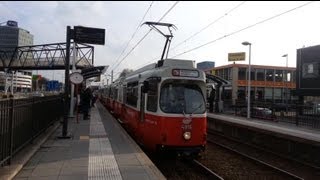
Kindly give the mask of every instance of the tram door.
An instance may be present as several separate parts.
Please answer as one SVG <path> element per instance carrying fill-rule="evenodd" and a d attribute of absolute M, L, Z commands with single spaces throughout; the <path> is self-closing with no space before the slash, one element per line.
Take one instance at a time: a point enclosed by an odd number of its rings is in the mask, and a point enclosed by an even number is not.
<path fill-rule="evenodd" d="M 145 86 L 141 86 L 140 102 L 140 122 L 144 122 L 145 114 L 145 88 L 144 90 Z"/>

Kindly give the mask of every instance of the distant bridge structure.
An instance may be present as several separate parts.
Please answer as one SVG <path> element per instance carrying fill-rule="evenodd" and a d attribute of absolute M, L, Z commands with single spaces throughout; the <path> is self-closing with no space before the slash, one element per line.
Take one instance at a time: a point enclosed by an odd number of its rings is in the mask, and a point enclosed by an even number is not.
<path fill-rule="evenodd" d="M 50 44 L 46 44 L 26 46 L 12 47 L 0 47 L 0 71 L 7 71 L 22 70 L 61 70 L 65 69 L 66 49 L 66 43 L 54 43 Z M 89 45 L 80 43 L 76 43 L 75 46 L 77 56 L 75 63 L 76 69 L 82 69 L 86 68 L 93 67 L 94 59 L 94 47 Z M 73 49 L 74 43 L 71 43 L 70 52 L 71 57 L 70 58 L 72 62 Z M 72 67 L 72 63 L 70 63 L 70 70 Z"/>

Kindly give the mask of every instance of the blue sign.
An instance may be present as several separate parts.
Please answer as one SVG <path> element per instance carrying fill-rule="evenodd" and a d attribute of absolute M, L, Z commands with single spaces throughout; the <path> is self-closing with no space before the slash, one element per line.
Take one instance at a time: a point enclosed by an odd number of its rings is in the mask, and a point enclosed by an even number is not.
<path fill-rule="evenodd" d="M 59 81 L 53 80 L 52 81 L 48 81 L 47 84 L 47 91 L 59 91 L 60 90 L 60 86 Z"/>

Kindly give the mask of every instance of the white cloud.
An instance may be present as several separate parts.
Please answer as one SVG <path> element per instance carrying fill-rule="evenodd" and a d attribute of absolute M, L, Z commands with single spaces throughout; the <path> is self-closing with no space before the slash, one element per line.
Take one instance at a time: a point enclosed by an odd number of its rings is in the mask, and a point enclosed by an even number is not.
<path fill-rule="evenodd" d="M 1 22 L 11 19 L 18 21 L 19 26 L 30 31 L 34 36 L 34 44 L 61 42 L 65 41 L 66 26 L 81 25 L 106 29 L 106 46 L 95 46 L 95 64 L 100 65 L 108 65 L 113 66 L 150 4 L 150 1 L 131 2 L 127 1 L 114 1 L 104 2 L 100 1 L 74 2 L 11 2 L 0 2 L 0 12 Z M 216 61 L 216 65 L 227 65 L 227 53 L 232 52 L 248 51 L 248 47 L 241 45 L 244 40 L 252 43 L 252 64 L 284 66 L 286 60 L 280 56 L 289 53 L 289 66 L 295 66 L 296 57 L 296 50 L 304 45 L 309 46 L 320 44 L 320 27 L 315 21 L 320 15 L 320 2 L 315 2 L 311 4 L 251 28 L 216 41 L 208 45 L 177 57 L 181 59 L 186 58 L 198 62 L 210 60 Z M 181 1 L 176 6 L 161 22 L 174 23 L 178 29 L 172 31 L 174 36 L 171 47 L 175 46 L 221 16 L 225 16 L 198 35 L 169 52 L 169 57 L 181 53 L 222 37 L 243 28 L 305 3 L 300 1 L 284 2 L 276 1 L 272 2 L 268 1 L 259 2 L 251 1 L 246 2 L 226 16 L 227 12 L 242 2 L 226 1 L 221 2 L 213 1 L 204 2 L 194 1 Z M 160 56 L 166 39 L 159 32 L 152 31 L 141 43 L 114 71 L 119 72 L 124 68 L 136 68 Z M 155 1 L 144 21 L 158 21 L 175 2 L 169 1 Z M 149 30 L 149 26 L 141 26 L 120 60 L 128 53 L 145 34 Z"/>

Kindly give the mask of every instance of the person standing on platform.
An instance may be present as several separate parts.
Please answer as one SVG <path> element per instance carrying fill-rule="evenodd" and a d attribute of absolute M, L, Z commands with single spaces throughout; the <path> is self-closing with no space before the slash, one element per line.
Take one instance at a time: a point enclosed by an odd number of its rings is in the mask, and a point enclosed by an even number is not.
<path fill-rule="evenodd" d="M 97 94 L 95 93 L 93 93 L 93 95 L 91 103 L 91 107 L 95 107 L 95 103 L 98 98 Z"/>
<path fill-rule="evenodd" d="M 84 120 L 88 120 L 90 115 L 89 114 L 91 105 L 91 101 L 93 97 L 92 95 L 92 91 L 91 90 L 89 86 L 88 89 L 87 87 L 81 95 L 82 95 L 81 101 L 82 99 L 82 103 L 83 117 Z"/>
<path fill-rule="evenodd" d="M 209 112 L 213 112 L 214 106 L 215 97 L 216 95 L 215 90 L 216 89 L 212 88 L 210 93 L 209 104 Z"/>

